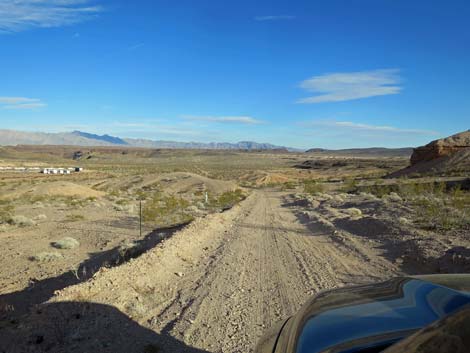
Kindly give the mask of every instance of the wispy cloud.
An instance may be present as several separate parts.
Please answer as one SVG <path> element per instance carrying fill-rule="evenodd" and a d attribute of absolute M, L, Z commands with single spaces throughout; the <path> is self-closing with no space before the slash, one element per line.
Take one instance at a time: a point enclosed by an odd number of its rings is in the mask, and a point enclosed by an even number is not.
<path fill-rule="evenodd" d="M 102 7 L 97 5 L 91 4 L 89 0 L 0 0 L 0 32 L 17 32 L 36 27 L 46 28 L 49 27 L 58 27 L 75 24 L 92 18 L 102 11 Z"/>
<path fill-rule="evenodd" d="M 253 18 L 257 21 L 269 21 L 288 20 L 292 20 L 296 18 L 295 16 L 289 15 L 270 15 L 266 16 L 257 16 Z"/>
<path fill-rule="evenodd" d="M 203 121 L 221 123 L 233 123 L 253 125 L 257 124 L 261 124 L 264 122 L 248 116 L 184 116 L 185 119 L 190 120 Z"/>
<path fill-rule="evenodd" d="M 302 82 L 299 87 L 313 93 L 319 93 L 317 95 L 301 99 L 297 103 L 316 103 L 344 101 L 385 95 L 398 94 L 402 88 L 398 85 L 401 81 L 399 73 L 399 69 L 383 69 L 377 70 L 356 72 L 327 74 L 313 77 Z"/>
<path fill-rule="evenodd" d="M 439 133 L 433 130 L 419 129 L 398 128 L 393 126 L 377 125 L 358 123 L 347 121 L 323 120 L 317 120 L 315 121 L 308 122 L 301 124 L 306 127 L 325 130 L 326 129 L 330 130 L 335 133 L 340 132 L 361 133 L 378 134 L 382 134 L 419 135 L 438 135 Z"/>
<path fill-rule="evenodd" d="M 146 44 L 142 43 L 139 43 L 132 45 L 128 47 L 128 50 L 132 51 L 144 46 Z"/>
<path fill-rule="evenodd" d="M 0 107 L 4 109 L 34 109 L 41 108 L 47 106 L 47 105 L 39 99 L 34 98 L 18 97 L 0 97 Z"/>

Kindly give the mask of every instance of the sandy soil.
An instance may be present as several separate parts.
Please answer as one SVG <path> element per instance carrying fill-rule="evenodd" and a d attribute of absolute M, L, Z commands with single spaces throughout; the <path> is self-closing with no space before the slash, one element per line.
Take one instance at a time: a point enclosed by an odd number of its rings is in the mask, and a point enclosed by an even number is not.
<path fill-rule="evenodd" d="M 399 266 L 383 257 L 381 251 L 364 240 L 344 234 L 339 243 L 328 227 L 304 222 L 298 212 L 299 206 L 287 193 L 274 191 L 254 191 L 248 199 L 225 213 L 209 215 L 196 221 L 142 256 L 119 267 L 98 272 L 91 280 L 58 292 L 48 304 L 30 316 L 10 324 L 0 332 L 0 340 L 9 352 L 24 351 L 84 352 L 89 351 L 114 352 L 251 352 L 258 339 L 268 327 L 295 312 L 311 294 L 328 288 L 383 279 L 401 273 Z"/>

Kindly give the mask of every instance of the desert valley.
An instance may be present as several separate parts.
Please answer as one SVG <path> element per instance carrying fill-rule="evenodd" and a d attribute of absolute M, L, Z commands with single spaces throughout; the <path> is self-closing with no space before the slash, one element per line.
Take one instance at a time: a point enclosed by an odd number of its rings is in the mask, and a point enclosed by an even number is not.
<path fill-rule="evenodd" d="M 283 148 L 260 146 L 251 149 L 231 148 L 150 148 L 121 145 L 112 141 L 99 146 L 45 145 L 0 146 L 0 237 L 2 241 L 0 264 L 0 352 L 88 352 L 98 348 L 103 352 L 250 352 L 263 332 L 273 324 L 296 311 L 310 295 L 326 289 L 384 280 L 394 276 L 433 273 L 470 272 L 470 130 L 416 149 L 371 149 L 290 151 Z M 39 172 L 52 167 L 71 168 L 71 174 L 45 174 Z"/>

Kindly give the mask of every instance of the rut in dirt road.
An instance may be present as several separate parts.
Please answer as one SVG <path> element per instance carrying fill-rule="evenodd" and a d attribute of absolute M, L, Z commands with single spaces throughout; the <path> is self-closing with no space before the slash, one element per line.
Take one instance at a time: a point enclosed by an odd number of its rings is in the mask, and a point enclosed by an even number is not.
<path fill-rule="evenodd" d="M 183 352 L 182 346 L 206 352 L 241 353 L 252 352 L 259 338 L 271 325 L 291 315 L 302 306 L 309 296 L 321 290 L 385 278 L 396 274 L 394 267 L 366 242 L 356 239 L 349 233 L 341 233 L 341 242 L 336 231 L 312 223 L 304 225 L 301 215 L 304 209 L 293 202 L 293 196 L 288 193 L 269 190 L 257 190 L 241 203 L 228 211 L 198 219 L 184 229 L 135 260 L 110 270 L 103 269 L 87 282 L 67 288 L 57 293 L 51 301 L 57 303 L 74 301 L 99 303 L 113 307 L 156 335 L 154 344 L 163 352 Z M 109 343 L 113 353 L 129 353 L 117 338 Z M 142 352 L 146 343 L 135 340 L 132 352 Z M 94 344 L 81 341 L 80 351 L 92 350 Z M 84 319 L 80 325 L 94 325 Z M 54 317 L 47 320 L 54 323 Z"/>

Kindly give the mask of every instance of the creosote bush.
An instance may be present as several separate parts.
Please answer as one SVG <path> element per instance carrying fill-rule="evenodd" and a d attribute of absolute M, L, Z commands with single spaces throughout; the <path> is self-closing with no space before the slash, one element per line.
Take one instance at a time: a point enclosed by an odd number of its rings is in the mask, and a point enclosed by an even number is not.
<path fill-rule="evenodd" d="M 415 210 L 417 218 L 417 224 L 424 228 L 433 229 L 448 230 L 461 227 L 470 224 L 470 193 L 461 189 L 459 185 L 450 187 L 442 182 L 437 183 L 429 182 L 414 182 L 404 181 L 397 184 L 385 185 L 377 183 L 369 186 L 363 187 L 363 190 L 382 198 L 386 201 L 399 202 L 405 202 Z"/>
<path fill-rule="evenodd" d="M 192 218 L 187 209 L 190 205 L 187 200 L 173 196 L 167 196 L 160 192 L 155 192 L 152 198 L 144 204 L 142 213 L 144 222 L 162 225 L 171 225 L 189 222 Z"/>
<path fill-rule="evenodd" d="M 224 209 L 233 207 L 236 204 L 244 199 L 245 197 L 241 189 L 237 189 L 233 191 L 228 191 L 221 194 L 214 200 L 215 202 L 214 206 Z"/>
<path fill-rule="evenodd" d="M 324 192 L 324 188 L 322 184 L 319 183 L 315 180 L 305 180 L 303 183 L 304 188 L 304 192 L 310 194 L 316 194 Z"/>

